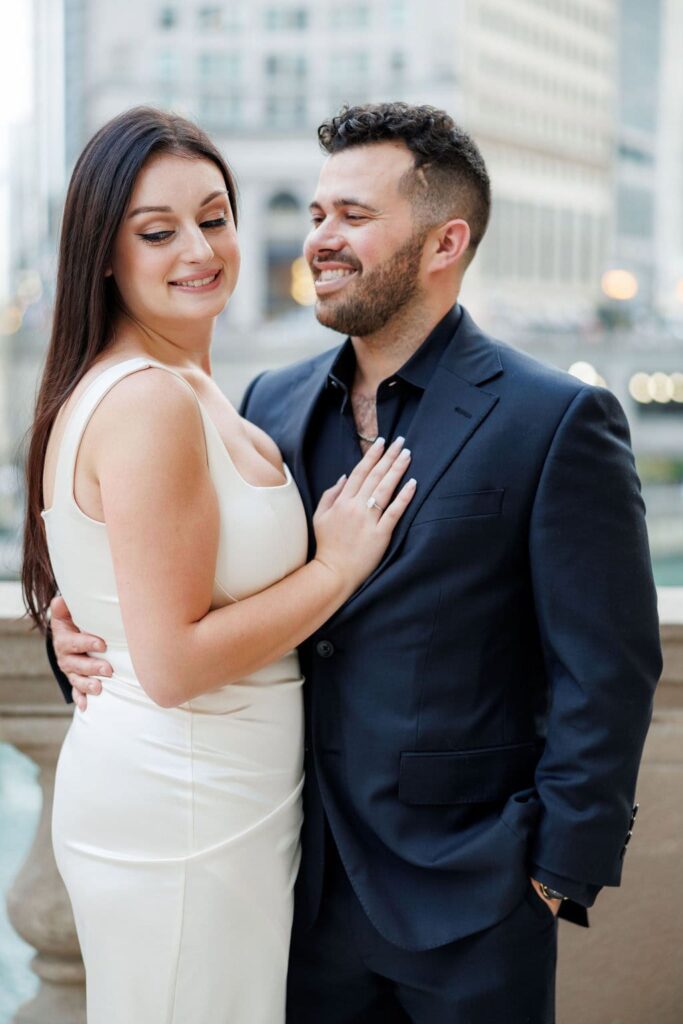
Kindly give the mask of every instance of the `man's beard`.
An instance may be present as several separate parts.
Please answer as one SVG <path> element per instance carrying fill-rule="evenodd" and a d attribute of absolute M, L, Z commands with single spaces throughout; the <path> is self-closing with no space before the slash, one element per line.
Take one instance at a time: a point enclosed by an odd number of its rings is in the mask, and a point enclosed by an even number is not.
<path fill-rule="evenodd" d="M 402 247 L 398 249 L 390 259 L 365 276 L 359 276 L 352 286 L 353 294 L 346 299 L 334 300 L 317 299 L 315 310 L 317 319 L 323 325 L 341 333 L 357 337 L 372 335 L 382 328 L 414 299 L 419 292 L 418 275 L 426 233 L 421 231 L 414 233 Z"/>

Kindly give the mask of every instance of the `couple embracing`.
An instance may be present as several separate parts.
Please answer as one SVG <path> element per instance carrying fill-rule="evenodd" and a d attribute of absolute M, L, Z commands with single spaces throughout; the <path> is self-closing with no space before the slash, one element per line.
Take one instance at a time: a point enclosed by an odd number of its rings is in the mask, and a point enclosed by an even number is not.
<path fill-rule="evenodd" d="M 55 857 L 69 892 L 86 967 L 89 1024 L 513 1024 L 553 1024 L 557 914 L 582 924 L 602 885 L 617 885 L 633 823 L 636 776 L 661 662 L 643 505 L 623 413 L 613 395 L 545 366 L 482 333 L 458 301 L 462 278 L 486 230 L 490 206 L 489 174 L 475 143 L 442 110 L 394 103 L 345 109 L 318 130 L 325 153 L 304 250 L 315 281 L 318 321 L 347 337 L 340 348 L 253 381 L 237 413 L 211 379 L 211 330 L 236 285 L 238 265 L 236 184 L 223 157 L 203 132 L 182 118 L 141 107 L 120 115 L 97 132 L 76 164 L 65 206 L 54 326 L 38 400 L 29 459 L 23 588 L 32 618 L 48 632 L 48 653 L 65 696 L 78 704 L 58 765 L 53 824 Z"/>

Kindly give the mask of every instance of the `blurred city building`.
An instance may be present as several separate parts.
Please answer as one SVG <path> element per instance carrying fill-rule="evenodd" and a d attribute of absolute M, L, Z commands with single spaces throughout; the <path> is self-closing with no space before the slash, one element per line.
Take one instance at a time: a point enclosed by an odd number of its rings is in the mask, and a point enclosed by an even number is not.
<path fill-rule="evenodd" d="M 240 188 L 242 267 L 239 287 L 217 331 L 215 369 L 218 382 L 235 401 L 255 371 L 287 362 L 335 343 L 337 337 L 319 327 L 309 307 L 314 297 L 300 247 L 309 225 L 307 208 L 323 157 L 316 144 L 316 126 L 345 103 L 399 99 L 445 107 L 474 135 L 484 153 L 492 178 L 494 202 L 489 231 L 466 278 L 462 299 L 482 324 L 513 344 L 618 394 L 631 420 L 635 449 L 666 538 L 654 546 L 673 558 L 683 581 L 683 359 L 683 61 L 683 0 L 421 0 L 316 0 L 152 0 L 33 0 L 34 118 L 14 129 L 7 181 L 11 227 L 0 301 L 0 461 L 9 462 L 30 416 L 38 367 L 46 344 L 60 212 L 67 178 L 84 143 L 107 118 L 135 104 L 149 103 L 193 117 L 215 137 L 237 174 Z M 0 527 L 17 515 L 17 484 L 0 470 Z"/>

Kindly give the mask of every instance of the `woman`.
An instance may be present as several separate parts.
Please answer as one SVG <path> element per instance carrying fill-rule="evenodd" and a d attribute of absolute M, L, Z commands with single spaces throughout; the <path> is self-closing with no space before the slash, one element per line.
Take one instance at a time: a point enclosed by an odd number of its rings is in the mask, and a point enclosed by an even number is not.
<path fill-rule="evenodd" d="M 211 141 L 189 121 L 140 107 L 107 123 L 88 144 L 74 171 L 64 212 L 54 326 L 38 400 L 28 463 L 28 495 L 23 582 L 27 607 L 43 628 L 50 599 L 59 588 L 80 627 L 104 638 L 114 675 L 103 680 L 103 695 L 83 712 L 77 711 L 59 759 L 52 832 L 57 862 L 70 895 L 86 968 L 89 1024 L 221 1024 L 275 1024 L 282 1021 L 293 887 L 298 861 L 302 767 L 301 677 L 294 648 L 333 614 L 375 567 L 415 489 L 412 480 L 391 500 L 410 460 L 398 441 L 386 453 L 378 442 L 351 473 L 323 495 L 314 520 L 316 555 L 306 564 L 307 527 L 296 487 L 273 441 L 239 416 L 210 378 L 210 347 L 214 321 L 230 297 L 238 274 L 235 187 L 230 171 Z"/>

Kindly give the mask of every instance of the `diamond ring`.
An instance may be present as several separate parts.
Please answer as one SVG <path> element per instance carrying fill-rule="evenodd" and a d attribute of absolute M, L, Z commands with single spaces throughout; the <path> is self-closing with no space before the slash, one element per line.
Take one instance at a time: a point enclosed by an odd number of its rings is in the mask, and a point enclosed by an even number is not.
<path fill-rule="evenodd" d="M 380 513 L 384 513 L 385 509 L 380 506 L 373 495 L 367 501 L 367 509 L 377 509 Z"/>

